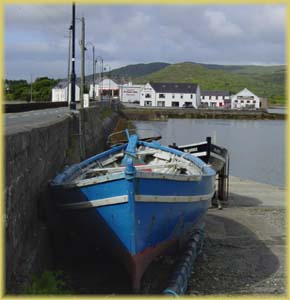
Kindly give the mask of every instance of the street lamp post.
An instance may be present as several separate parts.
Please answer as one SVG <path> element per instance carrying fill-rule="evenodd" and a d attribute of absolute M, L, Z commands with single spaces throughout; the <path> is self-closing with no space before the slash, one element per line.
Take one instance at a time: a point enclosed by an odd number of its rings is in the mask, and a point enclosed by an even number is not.
<path fill-rule="evenodd" d="M 101 88 L 100 97 L 100 101 L 102 101 L 103 85 L 103 58 L 101 56 L 97 56 L 95 62 L 96 64 L 98 61 L 98 59 L 101 63 L 101 68 L 100 72 L 101 74 L 100 78 Z"/>
<path fill-rule="evenodd" d="M 70 78 L 70 70 L 71 56 L 70 58 L 71 54 L 71 38 L 72 28 L 72 24 L 69 29 L 69 38 L 68 55 L 68 65 L 67 82 L 67 98 L 66 96 L 67 100 L 68 105 L 69 103 L 69 94 Z"/>
<path fill-rule="evenodd" d="M 111 102 L 111 93 L 112 93 L 110 89 L 111 74 L 111 66 L 110 65 L 106 65 L 104 68 L 104 70 L 108 70 L 109 85 L 109 102 Z"/>
<path fill-rule="evenodd" d="M 93 43 L 89 42 L 86 44 L 90 44 L 92 46 L 93 58 L 93 100 L 95 101 L 95 76 L 96 71 L 95 64 L 95 47 Z"/>
<path fill-rule="evenodd" d="M 72 8 L 72 63 L 71 82 L 71 96 L 70 109 L 76 109 L 75 94 L 75 85 L 76 81 L 75 66 L 75 3 L 73 3 Z"/>

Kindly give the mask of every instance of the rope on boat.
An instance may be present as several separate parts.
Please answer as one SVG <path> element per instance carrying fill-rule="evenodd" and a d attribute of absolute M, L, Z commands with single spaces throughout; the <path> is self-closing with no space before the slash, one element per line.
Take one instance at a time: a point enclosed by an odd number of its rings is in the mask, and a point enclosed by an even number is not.
<path fill-rule="evenodd" d="M 203 245 L 204 235 L 204 231 L 203 227 L 195 230 L 191 234 L 183 253 L 179 259 L 174 271 L 171 276 L 169 280 L 169 284 L 167 288 L 161 294 L 170 295 L 176 297 L 184 294 L 187 288 L 189 278 L 190 278 L 195 261 L 198 255 L 201 253 Z"/>

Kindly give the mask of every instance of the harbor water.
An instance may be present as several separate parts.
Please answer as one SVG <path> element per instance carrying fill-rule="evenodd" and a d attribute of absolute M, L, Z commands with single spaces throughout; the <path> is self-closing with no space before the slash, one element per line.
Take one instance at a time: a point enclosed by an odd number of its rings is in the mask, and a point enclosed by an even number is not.
<path fill-rule="evenodd" d="M 137 129 L 151 129 L 156 131 L 162 136 L 161 143 L 165 145 L 171 144 L 175 141 L 177 145 L 182 145 L 205 141 L 207 136 L 211 136 L 213 142 L 220 146 L 227 148 L 230 154 L 230 175 L 252 180 L 277 186 L 284 187 L 285 183 L 286 157 L 285 158 L 286 134 L 286 122 L 282 120 L 228 120 L 206 119 L 170 119 L 167 121 L 138 121 L 134 122 Z M 145 134 L 140 131 L 141 135 Z"/>

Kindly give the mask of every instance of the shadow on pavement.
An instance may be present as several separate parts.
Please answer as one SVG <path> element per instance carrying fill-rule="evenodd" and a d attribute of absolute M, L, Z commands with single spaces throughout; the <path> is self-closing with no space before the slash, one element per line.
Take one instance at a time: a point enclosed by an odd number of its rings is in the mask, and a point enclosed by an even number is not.
<path fill-rule="evenodd" d="M 266 244 L 267 241 L 262 241 L 247 227 L 231 219 L 216 215 L 208 214 L 206 224 L 207 236 L 205 240 L 204 249 L 202 254 L 197 261 L 193 276 L 190 281 L 187 294 L 234 294 L 255 293 L 255 291 L 250 287 L 258 283 L 265 284 L 265 288 L 262 293 L 269 294 L 268 285 L 262 282 L 267 279 L 277 271 L 280 265 L 278 258 L 269 248 Z M 277 245 L 284 245 L 285 241 L 277 239 L 271 242 Z M 279 293 L 278 289 L 275 293 Z"/>

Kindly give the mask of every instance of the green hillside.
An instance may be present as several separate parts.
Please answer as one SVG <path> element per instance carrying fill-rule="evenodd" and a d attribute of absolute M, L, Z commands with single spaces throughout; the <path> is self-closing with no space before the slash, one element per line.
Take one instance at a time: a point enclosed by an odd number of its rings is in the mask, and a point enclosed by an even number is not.
<path fill-rule="evenodd" d="M 217 90 L 219 89 L 228 90 L 232 93 L 236 93 L 245 87 L 247 88 L 259 96 L 268 98 L 270 103 L 275 104 L 285 104 L 285 66 L 233 66 L 209 65 L 186 62 L 185 63 L 181 63 L 170 65 L 156 72 L 144 76 L 140 76 L 133 81 L 137 83 L 145 83 L 149 81 L 158 82 L 182 82 L 199 83 L 202 90 Z"/>
<path fill-rule="evenodd" d="M 132 79 L 140 76 L 144 76 L 158 71 L 170 65 L 168 63 L 160 62 L 153 62 L 155 63 L 151 63 L 143 64 L 145 63 L 138 64 L 134 64 L 112 70 L 110 76 L 113 78 L 121 80 L 122 78 L 125 80 Z M 88 75 L 87 77 L 86 75 L 86 80 L 91 81 L 92 81 L 93 77 L 92 75 Z M 104 73 L 105 75 L 109 75 L 105 72 Z"/>

